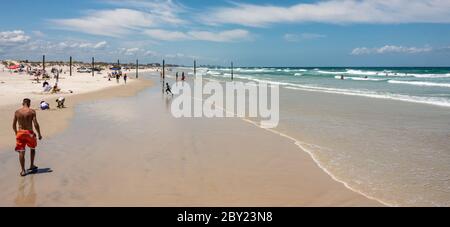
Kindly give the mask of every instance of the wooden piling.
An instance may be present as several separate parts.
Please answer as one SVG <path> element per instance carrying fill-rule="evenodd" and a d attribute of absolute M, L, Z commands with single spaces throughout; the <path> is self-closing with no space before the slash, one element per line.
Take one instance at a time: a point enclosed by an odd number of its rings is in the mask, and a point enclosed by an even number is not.
<path fill-rule="evenodd" d="M 231 79 L 233 82 L 234 78 L 234 66 L 232 61 L 231 63 Z"/>
<path fill-rule="evenodd" d="M 70 76 L 72 76 L 72 56 L 70 56 L 69 64 L 70 72 Z"/>
<path fill-rule="evenodd" d="M 163 60 L 163 70 L 162 68 L 163 72 L 162 71 L 163 74 L 163 79 L 165 79 L 165 60 Z"/>
<path fill-rule="evenodd" d="M 194 60 L 194 78 L 196 75 L 196 60 Z"/>

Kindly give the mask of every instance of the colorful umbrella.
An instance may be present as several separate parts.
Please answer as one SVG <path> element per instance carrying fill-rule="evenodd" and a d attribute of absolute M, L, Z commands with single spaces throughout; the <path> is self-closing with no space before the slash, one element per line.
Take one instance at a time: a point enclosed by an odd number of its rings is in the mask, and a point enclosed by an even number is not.
<path fill-rule="evenodd" d="M 9 66 L 8 69 L 14 70 L 20 68 L 20 65 L 12 65 L 14 66 Z"/>

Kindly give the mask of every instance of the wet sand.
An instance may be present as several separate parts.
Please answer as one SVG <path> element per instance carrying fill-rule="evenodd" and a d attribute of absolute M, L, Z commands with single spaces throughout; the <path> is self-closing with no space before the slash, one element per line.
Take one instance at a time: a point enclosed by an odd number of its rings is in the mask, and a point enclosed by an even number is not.
<path fill-rule="evenodd" d="M 74 108 L 80 103 L 91 100 L 102 100 L 115 97 L 122 97 L 131 96 L 144 89 L 152 85 L 150 80 L 130 80 L 127 85 L 117 85 L 110 87 L 101 89 L 91 92 L 81 94 L 63 95 L 62 96 L 66 97 L 66 109 L 55 109 L 55 95 L 48 97 L 42 95 L 40 100 L 32 99 L 32 108 L 37 109 L 38 120 L 41 125 L 41 129 L 44 139 L 50 138 L 60 132 L 67 128 L 74 114 Z M 14 112 L 21 107 L 20 100 L 29 96 L 24 96 L 20 98 L 17 105 L 1 105 L 0 112 L 0 118 L 5 120 L 0 121 L 0 150 L 8 149 L 13 150 L 15 145 L 15 137 L 12 128 L 12 123 Z M 41 99 L 51 104 L 52 109 L 47 111 L 41 111 L 38 107 Z"/>
<path fill-rule="evenodd" d="M 140 92 L 137 96 L 85 102 L 76 107 L 74 116 L 67 130 L 43 142 L 39 148 L 37 163 L 41 168 L 50 168 L 54 172 L 28 176 L 24 178 L 18 177 L 18 166 L 17 155 L 13 153 L 0 152 L 0 163 L 4 169 L 0 174 L 0 206 L 7 206 L 380 206 L 381 204 L 350 190 L 340 183 L 335 181 L 321 169 L 315 163 L 307 153 L 301 150 L 289 139 L 279 136 L 236 118 L 230 119 L 174 119 L 170 113 L 171 98 L 161 95 L 161 88 L 154 87 Z"/>

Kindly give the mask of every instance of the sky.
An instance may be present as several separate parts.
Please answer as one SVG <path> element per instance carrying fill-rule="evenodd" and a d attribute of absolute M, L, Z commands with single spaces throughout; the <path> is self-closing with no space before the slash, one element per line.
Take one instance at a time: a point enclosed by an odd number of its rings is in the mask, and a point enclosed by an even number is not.
<path fill-rule="evenodd" d="M 196 59 L 199 65 L 229 65 L 232 60 L 236 66 L 262 66 L 279 67 L 283 66 L 314 67 L 337 66 L 343 67 L 386 66 L 450 66 L 450 0 L 241 0 L 76 0 L 16 0 L 9 8 L 0 12 L 0 59 L 18 59 L 39 60 L 44 53 L 49 60 L 66 60 L 72 55 L 74 59 L 88 62 L 93 56 L 98 61 L 109 61 L 134 62 L 137 58 L 143 63 L 161 62 L 164 58 L 167 63 L 189 65 Z"/>

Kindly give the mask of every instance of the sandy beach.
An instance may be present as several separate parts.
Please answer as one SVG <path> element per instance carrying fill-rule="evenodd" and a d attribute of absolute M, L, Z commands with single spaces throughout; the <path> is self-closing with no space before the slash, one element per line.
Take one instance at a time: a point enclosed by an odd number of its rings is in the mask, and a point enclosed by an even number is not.
<path fill-rule="evenodd" d="M 35 4 L 22 0 L 16 0 L 10 10 L 2 10 L 0 35 L 0 207 L 179 207 L 181 211 L 176 221 L 181 224 L 205 218 L 207 225 L 215 222 L 240 223 L 247 212 L 227 212 L 223 207 L 283 207 L 450 207 L 450 29 L 450 0 L 397 0 L 393 3 L 383 0 L 320 0 L 266 1 L 262 4 L 251 0 L 187 1 L 177 0 L 69 1 Z M 259 222 L 276 224 L 276 208 L 271 212 L 248 212 Z M 193 214 L 191 207 L 204 207 L 205 214 Z M 227 216 L 229 220 L 215 217 L 214 207 Z M 152 213 L 160 219 L 177 216 L 168 212 L 162 215 Z M 295 221 L 301 221 L 297 216 L 281 213 Z"/>
<path fill-rule="evenodd" d="M 32 80 L 35 78 L 24 73 L 13 73 L 6 69 L 1 69 L 4 66 L 0 66 L 0 114 L 1 118 L 6 120 L 0 122 L 0 148 L 5 148 L 13 146 L 11 143 L 12 127 L 12 120 L 14 111 L 21 107 L 21 103 L 24 98 L 30 98 L 32 101 L 32 107 L 38 111 L 38 120 L 47 123 L 43 125 L 44 137 L 50 137 L 63 130 L 68 126 L 70 120 L 73 116 L 74 107 L 79 103 L 88 100 L 93 100 L 133 95 L 139 91 L 151 85 L 148 80 L 135 80 L 135 72 L 128 72 L 130 76 L 126 86 L 122 80 L 117 84 L 115 80 L 109 81 L 105 78 L 108 71 L 101 74 L 97 74 L 93 77 L 88 73 L 77 73 L 75 67 L 70 78 L 67 67 L 59 67 L 65 70 L 59 80 L 60 93 L 54 94 L 46 93 L 42 92 L 42 80 L 38 83 Z M 65 97 L 67 100 L 65 109 L 57 109 L 55 100 L 59 97 Z M 51 109 L 47 111 L 42 111 L 38 109 L 40 101 L 47 101 L 50 105 Z M 53 78 L 48 80 L 52 85 L 57 81 Z M 147 69 L 142 71 L 151 71 L 154 69 Z"/>
<path fill-rule="evenodd" d="M 226 119 L 174 119 L 170 113 L 170 98 L 161 94 L 159 85 L 149 89 L 144 89 L 148 83 L 134 83 L 136 88 L 120 94 L 121 98 L 105 99 L 100 100 L 97 98 L 110 97 L 107 93 L 114 93 L 116 98 L 120 88 L 113 88 L 84 96 L 78 96 L 74 114 L 69 113 L 59 116 L 66 119 L 73 118 L 66 125 L 66 130 L 59 126 L 59 133 L 43 141 L 39 148 L 39 164 L 41 168 L 51 168 L 53 172 L 34 175 L 23 178 L 18 177 L 17 154 L 4 148 L 0 155 L 0 160 L 5 170 L 0 173 L 0 206 L 382 206 L 379 202 L 367 198 L 347 188 L 341 183 L 334 180 L 319 167 L 306 152 L 302 151 L 289 139 L 279 136 L 236 118 Z M 50 125 L 51 117 L 39 116 L 44 129 L 55 126 Z M 141 91 L 135 96 L 124 97 L 135 93 Z M 158 79 L 153 79 L 155 84 L 159 84 Z M 154 74 L 150 78 L 159 78 Z"/>

